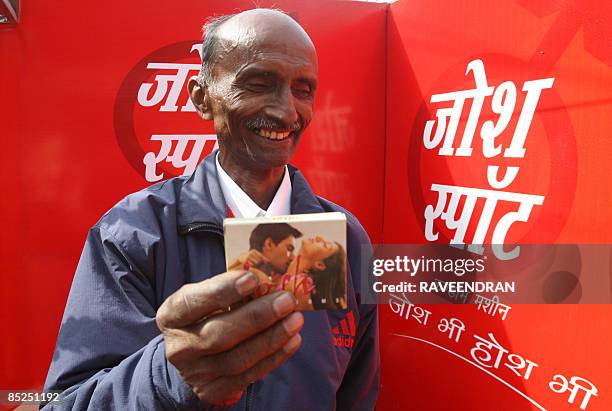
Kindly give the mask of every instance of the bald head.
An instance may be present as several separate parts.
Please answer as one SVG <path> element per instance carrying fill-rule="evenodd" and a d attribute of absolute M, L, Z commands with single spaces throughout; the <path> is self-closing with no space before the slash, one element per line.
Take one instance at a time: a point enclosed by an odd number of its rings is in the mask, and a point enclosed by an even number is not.
<path fill-rule="evenodd" d="M 214 72 L 214 68 L 217 63 L 226 59 L 235 49 L 243 49 L 242 55 L 252 55 L 264 49 L 276 49 L 282 52 L 286 52 L 290 50 L 307 55 L 316 64 L 317 57 L 315 48 L 309 36 L 295 20 L 283 12 L 271 9 L 253 9 L 236 14 L 221 16 L 210 20 L 204 26 L 204 35 L 202 59 L 202 71 L 200 75 L 202 80 L 209 80 Z"/>

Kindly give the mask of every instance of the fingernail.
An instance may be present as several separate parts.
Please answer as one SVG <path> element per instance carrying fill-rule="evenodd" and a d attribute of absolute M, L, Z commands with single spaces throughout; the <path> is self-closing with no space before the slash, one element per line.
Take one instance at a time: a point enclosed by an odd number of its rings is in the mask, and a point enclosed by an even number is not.
<path fill-rule="evenodd" d="M 254 291 L 258 284 L 256 275 L 251 272 L 247 272 L 235 282 L 235 286 L 240 295 L 246 296 Z"/>
<path fill-rule="evenodd" d="M 283 346 L 283 350 L 288 353 L 292 352 L 299 346 L 301 342 L 301 338 L 300 334 L 296 334 Z"/>
<path fill-rule="evenodd" d="M 296 304 L 294 299 L 292 295 L 286 292 L 284 292 L 274 300 L 273 305 L 274 310 L 278 317 L 283 317 L 294 309 Z"/>
<path fill-rule="evenodd" d="M 283 326 L 287 333 L 291 335 L 298 331 L 302 326 L 304 321 L 303 316 L 300 312 L 292 314 L 283 321 Z"/>

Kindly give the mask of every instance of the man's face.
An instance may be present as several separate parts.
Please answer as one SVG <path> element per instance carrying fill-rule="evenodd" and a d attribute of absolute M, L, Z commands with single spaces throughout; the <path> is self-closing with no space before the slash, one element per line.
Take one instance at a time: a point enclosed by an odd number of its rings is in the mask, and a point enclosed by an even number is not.
<path fill-rule="evenodd" d="M 292 235 L 282 240 L 276 245 L 271 238 L 267 238 L 264 242 L 262 253 L 269 261 L 277 273 L 285 273 L 287 270 L 289 265 L 294 258 L 295 242 L 295 237 Z"/>
<path fill-rule="evenodd" d="M 207 88 L 207 95 L 221 149 L 221 161 L 224 165 L 229 163 L 249 169 L 267 169 L 284 165 L 288 163 L 304 130 L 311 120 L 317 80 L 317 62 L 314 48 L 308 39 L 291 27 L 274 27 L 274 23 L 256 20 L 245 27 L 235 24 L 224 31 L 225 25 L 220 28 L 220 57 L 213 67 L 210 83 Z"/>

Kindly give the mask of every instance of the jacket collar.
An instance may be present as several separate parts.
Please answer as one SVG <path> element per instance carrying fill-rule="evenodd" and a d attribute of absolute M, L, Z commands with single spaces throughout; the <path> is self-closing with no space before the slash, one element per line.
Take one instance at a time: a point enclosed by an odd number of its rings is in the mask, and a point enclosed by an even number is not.
<path fill-rule="evenodd" d="M 218 229 L 222 227 L 223 219 L 227 217 L 227 206 L 219 182 L 219 178 L 215 163 L 216 149 L 199 164 L 196 170 L 181 186 L 178 202 L 178 218 L 179 230 L 183 232 L 186 228 L 195 224 L 206 224 L 214 226 Z M 316 213 L 325 211 L 301 172 L 295 167 L 288 165 L 289 174 L 292 182 L 291 209 L 291 214 L 303 214 Z"/>

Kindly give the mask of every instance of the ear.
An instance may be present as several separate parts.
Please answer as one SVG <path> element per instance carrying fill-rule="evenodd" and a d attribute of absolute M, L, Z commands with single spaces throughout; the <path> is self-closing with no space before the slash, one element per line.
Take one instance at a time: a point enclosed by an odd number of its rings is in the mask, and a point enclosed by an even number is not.
<path fill-rule="evenodd" d="M 326 265 L 323 261 L 319 260 L 315 262 L 313 266 L 317 271 L 322 271 L 326 269 Z"/>
<path fill-rule="evenodd" d="M 198 80 L 198 76 L 192 76 L 189 80 L 187 85 L 190 98 L 196 110 L 204 120 L 213 120 L 212 110 L 209 103 L 210 99 L 207 84 L 202 83 Z"/>
<path fill-rule="evenodd" d="M 269 237 L 264 240 L 264 241 L 262 249 L 268 249 L 272 248 L 275 244 L 270 237 Z"/>

